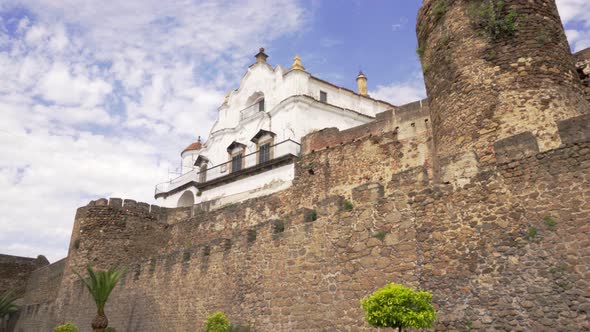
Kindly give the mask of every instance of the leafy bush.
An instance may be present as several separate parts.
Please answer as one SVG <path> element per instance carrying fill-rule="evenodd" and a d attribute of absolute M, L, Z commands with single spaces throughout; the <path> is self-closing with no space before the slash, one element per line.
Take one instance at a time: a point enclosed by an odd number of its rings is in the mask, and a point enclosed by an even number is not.
<path fill-rule="evenodd" d="M 385 327 L 398 328 L 400 332 L 404 328 L 427 328 L 433 325 L 436 318 L 436 312 L 431 304 L 432 294 L 424 291 L 417 291 L 399 284 L 391 283 L 361 300 L 361 306 L 366 313 L 365 318 L 370 325 L 377 327 Z"/>
<path fill-rule="evenodd" d="M 538 234 L 538 229 L 532 226 L 530 227 L 529 228 L 526 237 L 528 240 L 532 240 L 536 238 Z"/>
<path fill-rule="evenodd" d="M 68 323 L 55 327 L 52 331 L 53 332 L 79 332 L 78 328 L 73 324 L 70 322 L 66 322 Z"/>
<path fill-rule="evenodd" d="M 416 50 L 416 53 L 421 60 L 424 54 L 425 50 L 425 49 L 423 45 L 419 46 Z"/>
<path fill-rule="evenodd" d="M 542 219 L 544 220 L 547 227 L 551 229 L 557 225 L 557 223 L 554 217 L 552 216 L 546 216 Z"/>
<path fill-rule="evenodd" d="M 374 237 L 380 240 L 380 241 L 384 241 L 384 240 L 386 236 L 386 232 L 381 230 L 379 231 L 377 231 L 374 235 Z"/>
<path fill-rule="evenodd" d="M 307 222 L 312 222 L 316 220 L 317 220 L 317 211 L 315 210 L 310 210 L 306 212 L 305 215 L 304 221 Z"/>
<path fill-rule="evenodd" d="M 105 330 L 105 332 L 116 332 L 116 329 L 112 327 L 107 327 Z"/>
<path fill-rule="evenodd" d="M 513 36 L 517 29 L 517 25 L 516 23 L 518 14 L 514 11 L 510 11 L 506 13 L 506 0 L 484 0 L 472 6 L 472 16 L 474 16 L 476 25 L 482 29 L 488 36 L 494 40 L 498 39 L 504 36 Z"/>
<path fill-rule="evenodd" d="M 231 324 L 229 320 L 223 312 L 218 311 L 208 316 L 205 325 L 205 332 L 229 332 Z"/>
<path fill-rule="evenodd" d="M 443 18 L 446 13 L 447 9 L 447 5 L 445 0 L 439 0 L 434 6 L 432 12 L 434 16 L 436 22 L 440 21 Z"/>
<path fill-rule="evenodd" d="M 285 228 L 285 222 L 282 220 L 278 219 L 273 221 L 272 226 L 273 232 L 276 234 L 284 232 Z"/>
<path fill-rule="evenodd" d="M 348 200 L 346 200 L 343 205 L 344 210 L 349 211 L 353 210 L 354 207 L 352 202 Z"/>

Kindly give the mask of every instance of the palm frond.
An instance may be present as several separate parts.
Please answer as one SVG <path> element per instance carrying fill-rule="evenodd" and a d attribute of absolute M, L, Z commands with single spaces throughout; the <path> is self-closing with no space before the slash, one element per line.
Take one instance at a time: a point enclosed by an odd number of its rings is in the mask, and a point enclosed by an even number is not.
<path fill-rule="evenodd" d="M 98 312 L 103 312 L 107 301 L 112 291 L 126 272 L 125 269 L 112 268 L 106 271 L 95 271 L 90 265 L 87 268 L 88 277 L 85 278 L 75 271 L 74 272 L 84 283 L 92 296 L 97 306 Z"/>
<path fill-rule="evenodd" d="M 13 290 L 9 290 L 5 292 L 0 296 L 0 319 L 9 314 L 18 310 L 18 306 L 14 305 L 14 301 L 18 298 Z"/>

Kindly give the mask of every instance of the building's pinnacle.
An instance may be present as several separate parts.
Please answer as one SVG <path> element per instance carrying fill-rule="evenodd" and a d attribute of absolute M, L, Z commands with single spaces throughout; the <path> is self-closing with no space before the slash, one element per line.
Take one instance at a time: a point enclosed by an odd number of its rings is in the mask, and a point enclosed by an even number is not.
<path fill-rule="evenodd" d="M 290 69 L 291 70 L 300 70 L 304 71 L 305 69 L 306 68 L 302 65 L 300 57 L 297 54 L 294 58 L 294 61 Z"/>

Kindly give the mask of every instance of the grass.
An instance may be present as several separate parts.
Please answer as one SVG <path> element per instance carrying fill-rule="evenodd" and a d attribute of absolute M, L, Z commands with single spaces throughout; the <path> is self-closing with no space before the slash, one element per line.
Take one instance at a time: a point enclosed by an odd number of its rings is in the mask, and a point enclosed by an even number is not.
<path fill-rule="evenodd" d="M 538 229 L 532 226 L 530 227 L 529 228 L 526 237 L 528 240 L 532 240 L 536 238 L 538 235 Z"/>
<path fill-rule="evenodd" d="M 306 222 L 312 222 L 316 220 L 317 220 L 317 211 L 315 210 L 310 210 L 306 212 L 304 220 Z"/>
<path fill-rule="evenodd" d="M 377 231 L 373 236 L 383 242 L 385 238 L 387 233 L 385 231 L 379 230 L 381 231 Z"/>
<path fill-rule="evenodd" d="M 352 211 L 354 208 L 353 203 L 351 201 L 347 200 L 345 200 L 343 205 L 343 209 L 347 211 Z"/>
<path fill-rule="evenodd" d="M 567 271 L 567 266 L 565 265 L 561 265 L 556 267 L 551 267 L 549 270 L 550 273 L 555 274 L 561 274 Z"/>
<path fill-rule="evenodd" d="M 447 11 L 447 5 L 445 0 L 439 0 L 434 6 L 432 10 L 433 15 L 434 15 L 435 22 L 438 23 L 445 15 Z"/>
<path fill-rule="evenodd" d="M 424 55 L 425 49 L 424 45 L 419 46 L 416 50 L 416 53 L 421 60 Z"/>
<path fill-rule="evenodd" d="M 284 232 L 285 228 L 285 223 L 284 221 L 279 219 L 280 220 L 277 220 L 273 221 L 273 232 L 276 234 Z"/>
<path fill-rule="evenodd" d="M 543 219 L 547 228 L 552 229 L 557 225 L 556 219 L 552 216 L 545 216 Z"/>

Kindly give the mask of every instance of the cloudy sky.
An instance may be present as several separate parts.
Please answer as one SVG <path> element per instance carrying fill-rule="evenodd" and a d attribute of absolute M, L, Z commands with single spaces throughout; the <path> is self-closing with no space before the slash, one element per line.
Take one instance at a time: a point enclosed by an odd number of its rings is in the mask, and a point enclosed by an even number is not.
<path fill-rule="evenodd" d="M 290 65 L 292 57 L 298 52 L 309 72 L 345 87 L 353 88 L 356 74 L 360 68 L 367 74 L 372 95 L 399 105 L 425 96 L 417 57 L 414 29 L 419 0 L 329 0 L 244 0 L 236 1 L 180 0 L 176 1 L 146 0 L 0 0 L 0 245 L 0 253 L 27 256 L 45 254 L 52 262 L 66 255 L 75 209 L 98 197 L 121 197 L 153 202 L 153 185 L 167 179 L 178 166 L 179 152 L 199 135 L 206 136 L 226 92 L 235 88 L 260 45 L 265 47 L 271 64 Z M 572 48 L 577 51 L 590 46 L 590 2 L 586 0 L 557 0 Z"/>

